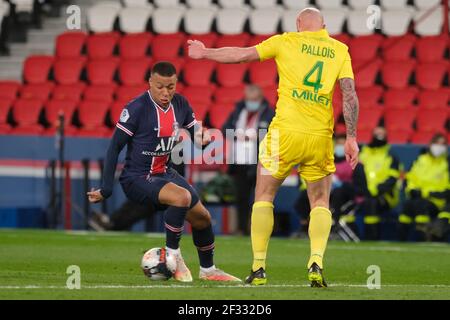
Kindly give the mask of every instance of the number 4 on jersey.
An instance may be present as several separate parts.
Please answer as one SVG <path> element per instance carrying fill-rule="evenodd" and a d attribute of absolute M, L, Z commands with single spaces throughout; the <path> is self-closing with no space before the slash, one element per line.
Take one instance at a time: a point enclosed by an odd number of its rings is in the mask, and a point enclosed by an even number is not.
<path fill-rule="evenodd" d="M 306 75 L 303 81 L 304 86 L 309 86 L 314 88 L 314 92 L 317 93 L 323 86 L 321 83 L 323 68 L 323 61 L 318 61 Z M 309 80 L 315 73 L 317 69 L 317 74 L 316 79 L 314 82 Z"/>

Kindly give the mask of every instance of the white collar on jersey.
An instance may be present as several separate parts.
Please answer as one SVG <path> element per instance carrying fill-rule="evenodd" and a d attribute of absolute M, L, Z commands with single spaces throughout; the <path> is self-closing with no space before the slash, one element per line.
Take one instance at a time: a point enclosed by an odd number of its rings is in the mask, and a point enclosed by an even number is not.
<path fill-rule="evenodd" d="M 151 94 L 149 90 L 147 91 L 150 98 L 154 105 L 158 108 L 165 113 L 166 113 L 171 109 L 169 108 L 173 108 L 173 106 L 171 102 L 170 101 L 169 107 L 165 108 L 161 107 L 158 103 L 156 103 Z"/>

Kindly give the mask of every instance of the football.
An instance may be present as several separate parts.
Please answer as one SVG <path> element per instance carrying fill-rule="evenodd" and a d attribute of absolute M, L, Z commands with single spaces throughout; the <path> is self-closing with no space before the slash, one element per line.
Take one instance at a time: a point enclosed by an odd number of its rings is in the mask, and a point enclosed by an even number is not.
<path fill-rule="evenodd" d="M 168 252 L 167 252 L 165 248 L 152 248 L 144 253 L 141 263 L 141 267 L 145 275 L 151 280 L 167 280 L 171 278 L 175 272 L 176 268 L 176 257 Z"/>

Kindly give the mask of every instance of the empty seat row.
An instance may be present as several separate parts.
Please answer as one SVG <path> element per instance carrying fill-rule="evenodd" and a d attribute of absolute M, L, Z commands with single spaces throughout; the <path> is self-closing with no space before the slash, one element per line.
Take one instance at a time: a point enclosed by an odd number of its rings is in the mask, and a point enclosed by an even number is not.
<path fill-rule="evenodd" d="M 85 61 L 84 57 L 59 59 L 54 62 L 51 57 L 29 57 L 24 64 L 24 80 L 30 84 L 38 84 L 47 82 L 52 69 L 54 79 L 60 84 L 68 84 L 80 82 L 82 71 L 86 68 L 87 78 L 90 84 L 97 85 L 114 84 L 117 71 L 120 83 L 128 85 L 139 84 L 146 81 L 151 62 L 149 58 L 118 60 L 115 56 L 107 59 Z M 387 62 L 383 62 L 379 58 L 368 62 L 364 61 L 354 60 L 353 65 L 357 87 L 364 88 L 376 85 L 378 76 L 381 71 L 382 84 L 390 88 L 405 88 L 409 86 L 413 76 L 417 85 L 424 89 L 439 89 L 444 85 L 450 66 L 449 61 L 418 63 L 414 60 Z M 173 62 L 179 72 L 183 71 L 185 83 L 192 85 L 204 85 L 210 82 L 213 72 L 215 72 L 217 84 L 224 86 L 235 86 L 241 84 L 244 80 L 248 70 L 250 81 L 264 86 L 277 83 L 277 70 L 273 60 L 264 63 L 242 64 L 217 64 L 209 62 L 197 62 L 176 57 L 165 60 Z"/>
<path fill-rule="evenodd" d="M 183 1 L 177 0 L 155 0 L 151 1 L 147 0 L 122 0 L 124 6 L 152 6 L 152 4 L 157 7 L 168 7 L 183 6 L 184 2 L 188 7 L 201 8 L 216 7 L 216 2 L 220 7 L 225 8 L 242 7 L 251 6 L 257 8 L 273 7 L 280 3 L 287 8 L 292 9 L 300 9 L 315 4 L 320 8 L 324 9 L 329 8 L 338 8 L 343 6 L 344 0 L 315 0 L 315 2 L 308 0 L 230 0 L 187 0 Z M 380 0 L 380 5 L 384 8 L 402 8 L 408 4 L 408 0 Z M 357 9 L 366 8 L 370 5 L 376 4 L 377 0 L 348 0 L 347 2 L 350 7 Z M 414 0 L 413 3 L 417 8 L 424 9 L 432 7 L 441 3 L 441 0 Z"/>
<path fill-rule="evenodd" d="M 266 0 L 264 5 L 251 9 L 247 6 L 230 6 L 220 9 L 214 6 L 206 6 L 187 9 L 180 5 L 165 6 L 155 9 L 151 6 L 131 6 L 124 8 L 115 5 L 100 3 L 91 7 L 88 12 L 88 20 L 89 30 L 93 32 L 113 32 L 117 19 L 120 30 L 126 33 L 143 32 L 148 29 L 150 21 L 152 29 L 157 33 L 174 33 L 180 31 L 182 24 L 187 33 L 209 33 L 215 27 L 218 32 L 224 34 L 236 34 L 244 32 L 248 24 L 249 31 L 254 34 L 271 34 L 279 31 L 286 32 L 296 31 L 296 17 L 299 10 L 287 9 L 272 4 Z M 378 13 L 381 18 L 381 23 L 368 23 L 371 19 L 366 7 L 359 7 L 353 10 L 339 4 L 338 6 L 325 7 L 322 11 L 330 34 L 338 34 L 344 32 L 345 25 L 351 35 L 366 35 L 373 34 L 379 27 L 382 33 L 392 36 L 406 35 L 412 26 L 417 35 L 437 35 L 442 31 L 444 20 L 444 7 L 438 7 L 430 12 L 429 8 L 415 10 L 415 7 L 407 6 L 384 9 Z"/>
<path fill-rule="evenodd" d="M 409 87 L 414 75 L 416 85 L 423 89 L 438 89 L 444 86 L 449 69 L 449 62 L 445 61 L 422 63 L 417 63 L 413 60 L 397 62 L 382 62 L 379 58 L 369 62 L 359 61 L 354 61 L 353 64 L 355 75 L 355 80 L 357 87 L 364 88 L 374 86 L 377 82 L 377 78 L 380 72 L 382 83 L 389 88 L 396 88 L 400 89 Z"/>

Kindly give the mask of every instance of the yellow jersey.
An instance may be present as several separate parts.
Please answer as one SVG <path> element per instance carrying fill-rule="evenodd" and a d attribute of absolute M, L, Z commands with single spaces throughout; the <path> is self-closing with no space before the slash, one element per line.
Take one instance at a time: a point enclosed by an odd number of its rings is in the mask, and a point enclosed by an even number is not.
<path fill-rule="evenodd" d="M 354 78 L 348 47 L 344 44 L 330 37 L 326 29 L 315 32 L 291 32 L 273 36 L 255 46 L 261 61 L 274 58 L 276 62 L 279 76 L 278 97 L 275 116 L 270 127 L 297 131 L 310 134 L 331 137 L 333 133 L 334 123 L 332 99 L 336 81 L 343 78 Z"/>

